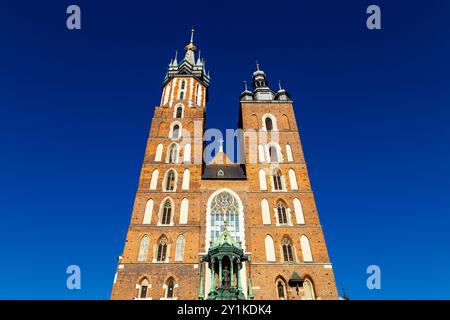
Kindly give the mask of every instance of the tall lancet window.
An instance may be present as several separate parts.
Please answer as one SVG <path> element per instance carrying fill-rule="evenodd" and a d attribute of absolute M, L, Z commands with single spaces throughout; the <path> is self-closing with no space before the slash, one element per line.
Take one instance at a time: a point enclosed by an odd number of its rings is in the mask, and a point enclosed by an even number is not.
<path fill-rule="evenodd" d="M 168 199 L 167 199 L 164 204 L 161 215 L 161 224 L 162 224 L 166 225 L 171 223 L 172 207 L 171 201 Z"/>
<path fill-rule="evenodd" d="M 176 163 L 178 160 L 178 153 L 179 147 L 178 149 L 178 144 L 175 143 L 170 145 L 168 153 L 168 157 L 167 162 L 170 163 Z"/>
<path fill-rule="evenodd" d="M 183 109 L 182 106 L 178 106 L 176 112 L 176 118 L 182 118 L 183 113 Z"/>
<path fill-rule="evenodd" d="M 167 289 L 166 298 L 171 299 L 175 298 L 174 297 L 174 287 L 175 287 L 173 278 L 170 278 L 167 282 Z"/>
<path fill-rule="evenodd" d="M 273 129 L 273 122 L 271 118 L 270 117 L 266 117 L 265 122 L 266 130 L 268 131 L 272 131 Z"/>
<path fill-rule="evenodd" d="M 159 241 L 157 253 L 157 261 L 162 262 L 166 261 L 167 255 L 167 239 L 164 237 L 162 237 L 160 241 Z"/>
<path fill-rule="evenodd" d="M 172 132 L 172 139 L 178 139 L 180 136 L 180 126 L 177 124 L 176 123 L 173 127 Z"/>
<path fill-rule="evenodd" d="M 269 149 L 269 158 L 271 163 L 277 163 L 279 162 L 278 151 L 276 147 L 274 146 L 270 146 Z"/>
<path fill-rule="evenodd" d="M 280 201 L 277 203 L 277 207 L 278 223 L 281 224 L 287 224 L 288 222 L 286 210 L 286 206 L 285 206 L 284 202 Z"/>
<path fill-rule="evenodd" d="M 141 240 L 140 244 L 138 257 L 138 261 L 145 261 L 147 260 L 147 256 L 149 244 L 149 239 L 148 235 L 144 235 Z"/>
<path fill-rule="evenodd" d="M 237 199 L 230 193 L 226 191 L 223 191 L 218 194 L 212 199 L 210 207 L 211 220 L 210 225 L 210 240 L 215 241 L 220 235 L 224 229 L 224 221 L 227 220 L 227 230 L 234 238 L 239 243 L 240 239 L 239 204 Z"/>
<path fill-rule="evenodd" d="M 293 262 L 294 260 L 292 247 L 291 242 L 289 238 L 285 237 L 282 242 L 282 246 L 283 256 L 285 262 Z"/>
<path fill-rule="evenodd" d="M 273 174 L 273 182 L 274 190 L 281 191 L 279 190 L 283 190 L 282 177 L 281 171 L 278 169 L 277 168 Z"/>
<path fill-rule="evenodd" d="M 165 183 L 164 188 L 165 186 L 165 191 L 173 191 L 175 190 L 176 180 L 176 174 L 174 170 L 172 169 L 170 169 L 167 174 L 166 176 Z"/>

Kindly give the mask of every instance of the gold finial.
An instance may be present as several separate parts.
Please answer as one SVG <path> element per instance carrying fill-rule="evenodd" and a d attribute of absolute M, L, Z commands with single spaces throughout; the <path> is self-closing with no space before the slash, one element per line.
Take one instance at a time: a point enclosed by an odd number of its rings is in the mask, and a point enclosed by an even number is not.
<path fill-rule="evenodd" d="M 228 220 L 224 219 L 224 231 L 227 231 L 227 221 Z"/>
<path fill-rule="evenodd" d="M 191 35 L 190 42 L 189 44 L 185 46 L 185 50 L 187 51 L 188 50 L 196 51 L 197 49 L 195 45 L 193 43 L 193 39 L 195 30 L 193 26 L 191 29 Z"/>

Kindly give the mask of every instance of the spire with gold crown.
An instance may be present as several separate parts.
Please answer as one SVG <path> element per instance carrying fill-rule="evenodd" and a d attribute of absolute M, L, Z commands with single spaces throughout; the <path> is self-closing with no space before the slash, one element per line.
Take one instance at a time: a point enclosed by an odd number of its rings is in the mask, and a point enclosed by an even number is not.
<path fill-rule="evenodd" d="M 164 85 L 172 79 L 178 75 L 192 75 L 204 84 L 208 88 L 210 79 L 209 72 L 207 73 L 205 69 L 205 60 L 200 58 L 200 54 L 198 55 L 197 62 L 195 62 L 195 52 L 197 51 L 197 47 L 194 43 L 194 37 L 195 29 L 191 28 L 190 42 L 184 47 L 185 53 L 184 59 L 178 62 L 177 52 L 175 58 L 171 60 L 168 69 L 166 76 L 164 80 Z"/>

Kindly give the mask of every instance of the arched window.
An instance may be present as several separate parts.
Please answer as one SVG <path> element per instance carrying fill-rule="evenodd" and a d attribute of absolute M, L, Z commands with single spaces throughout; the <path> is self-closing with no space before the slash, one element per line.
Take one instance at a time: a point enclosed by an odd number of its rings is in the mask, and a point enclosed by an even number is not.
<path fill-rule="evenodd" d="M 163 136 L 167 135 L 168 124 L 167 123 L 163 121 L 162 123 L 161 121 L 158 131 L 158 136 Z"/>
<path fill-rule="evenodd" d="M 282 246 L 283 256 L 284 262 L 294 262 L 293 251 L 290 239 L 287 237 L 285 237 L 282 242 Z"/>
<path fill-rule="evenodd" d="M 156 190 L 158 178 L 159 173 L 158 169 L 155 169 L 152 173 L 151 181 L 150 186 L 150 190 Z"/>
<path fill-rule="evenodd" d="M 286 144 L 286 150 L 287 160 L 290 162 L 294 161 L 293 160 L 292 150 L 290 145 L 288 144 Z"/>
<path fill-rule="evenodd" d="M 184 236 L 182 235 L 183 234 L 179 235 L 176 241 L 176 246 L 175 261 L 183 261 L 184 258 L 184 254 L 185 240 Z"/>
<path fill-rule="evenodd" d="M 148 280 L 145 278 L 141 281 L 140 285 L 139 296 L 140 299 L 146 299 L 147 297 L 147 295 L 149 284 Z"/>
<path fill-rule="evenodd" d="M 155 259 L 159 262 L 165 262 L 167 259 L 167 239 L 164 237 L 162 237 L 159 242 L 158 246 L 157 255 L 157 259 Z"/>
<path fill-rule="evenodd" d="M 295 171 L 293 169 L 289 169 L 288 174 L 289 172 L 289 178 L 292 191 L 293 190 L 298 190 L 298 186 Z"/>
<path fill-rule="evenodd" d="M 261 163 L 265 162 L 265 154 L 263 145 L 259 144 L 261 145 L 258 145 L 258 148 L 259 160 Z"/>
<path fill-rule="evenodd" d="M 166 298 L 169 299 L 173 299 L 174 297 L 174 288 L 175 286 L 173 278 L 169 278 L 166 285 L 167 285 Z"/>
<path fill-rule="evenodd" d="M 153 209 L 153 200 L 151 199 L 149 199 L 146 204 L 144 216 L 143 220 L 143 224 L 150 224 L 151 222 L 152 215 Z"/>
<path fill-rule="evenodd" d="M 183 161 L 189 163 L 191 162 L 191 146 L 190 144 L 186 144 L 184 147 L 183 156 Z"/>
<path fill-rule="evenodd" d="M 304 216 L 301 201 L 297 198 L 295 198 L 294 201 L 294 205 L 295 213 L 297 224 L 305 224 Z"/>
<path fill-rule="evenodd" d="M 288 219 L 286 211 L 286 207 L 283 201 L 278 201 L 277 206 L 277 213 L 278 223 L 281 224 L 288 224 Z"/>
<path fill-rule="evenodd" d="M 236 242 L 240 242 L 240 232 L 239 209 L 239 205 L 238 201 L 231 193 L 226 191 L 222 191 L 213 198 L 210 204 L 210 213 L 211 217 L 210 222 L 210 239 L 208 240 L 215 241 L 220 235 L 224 229 L 224 220 L 228 221 L 227 222 L 227 228 L 228 232 L 232 235 Z"/>
<path fill-rule="evenodd" d="M 161 161 L 162 154 L 163 150 L 163 144 L 159 143 L 156 149 L 155 157 L 154 161 L 157 162 Z"/>
<path fill-rule="evenodd" d="M 170 145 L 168 150 L 167 153 L 167 157 L 166 162 L 169 163 L 177 163 L 178 161 L 179 148 L 178 144 L 174 143 Z"/>
<path fill-rule="evenodd" d="M 269 158 L 271 163 L 278 163 L 279 161 L 278 152 L 277 148 L 273 145 L 268 147 L 270 148 L 268 149 L 269 153 Z"/>
<path fill-rule="evenodd" d="M 302 235 L 300 239 L 302 255 L 303 255 L 303 261 L 306 262 L 312 262 L 313 260 L 309 239 L 304 235 Z"/>
<path fill-rule="evenodd" d="M 184 91 L 180 92 L 180 97 L 179 98 L 180 100 L 184 99 L 184 92 L 182 92 Z"/>
<path fill-rule="evenodd" d="M 262 119 L 263 123 L 263 130 L 268 131 L 270 131 L 277 130 L 277 126 L 276 119 L 272 114 L 268 113 L 264 115 L 263 115 Z"/>
<path fill-rule="evenodd" d="M 149 239 L 148 235 L 144 235 L 141 240 L 140 243 L 138 259 L 138 261 L 146 261 L 147 259 L 148 250 L 149 244 Z"/>
<path fill-rule="evenodd" d="M 256 129 L 258 128 L 258 117 L 254 114 L 250 116 L 250 124 L 249 128 Z"/>
<path fill-rule="evenodd" d="M 270 235 L 266 235 L 265 240 L 266 259 L 268 262 L 272 262 L 276 261 L 275 254 L 274 244 L 273 239 Z"/>
<path fill-rule="evenodd" d="M 273 129 L 273 123 L 271 118 L 270 117 L 266 117 L 265 120 L 265 124 L 267 132 L 268 131 L 272 131 Z"/>
<path fill-rule="evenodd" d="M 176 112 L 176 118 L 182 118 L 183 116 L 183 108 L 181 105 L 177 107 Z"/>
<path fill-rule="evenodd" d="M 181 85 L 181 90 L 184 90 L 185 88 L 185 80 L 182 80 Z"/>
<path fill-rule="evenodd" d="M 271 224 L 270 217 L 270 213 L 269 204 L 267 199 L 262 199 L 261 203 L 262 217 L 263 224 Z"/>
<path fill-rule="evenodd" d="M 188 212 L 189 202 L 187 198 L 184 198 L 181 202 L 180 210 L 180 214 L 179 223 L 182 224 L 187 224 L 188 218 Z"/>
<path fill-rule="evenodd" d="M 178 139 L 180 136 L 180 125 L 176 124 L 172 127 L 172 131 L 171 138 L 174 139 Z"/>
<path fill-rule="evenodd" d="M 312 282 L 310 279 L 306 278 L 303 283 L 304 295 L 305 293 L 305 299 L 310 300 L 314 300 L 315 298 L 314 287 Z"/>
<path fill-rule="evenodd" d="M 171 199 L 166 199 L 163 205 L 160 217 L 160 224 L 165 225 L 167 225 L 171 224 L 171 220 L 173 211 L 172 204 L 170 200 Z"/>
<path fill-rule="evenodd" d="M 281 171 L 279 169 L 275 169 L 272 176 L 273 180 L 273 189 L 276 191 L 280 191 L 284 189 L 283 186 L 283 180 Z"/>
<path fill-rule="evenodd" d="M 265 173 L 264 169 L 260 169 L 259 172 L 259 178 L 260 186 L 260 190 L 267 190 L 266 176 Z"/>
<path fill-rule="evenodd" d="M 276 283 L 277 295 L 279 300 L 287 300 L 286 288 L 286 284 L 285 283 L 282 279 L 279 279 Z"/>
<path fill-rule="evenodd" d="M 183 179 L 182 186 L 182 190 L 187 190 L 189 189 L 190 179 L 190 171 L 189 169 L 185 169 L 185 171 L 183 173 Z"/>
<path fill-rule="evenodd" d="M 283 128 L 287 130 L 291 129 L 290 128 L 289 121 L 288 117 L 284 114 L 283 113 L 282 118 Z"/>
<path fill-rule="evenodd" d="M 164 183 L 164 190 L 167 191 L 175 191 L 176 183 L 176 173 L 174 169 L 170 169 L 166 174 L 165 180 Z"/>

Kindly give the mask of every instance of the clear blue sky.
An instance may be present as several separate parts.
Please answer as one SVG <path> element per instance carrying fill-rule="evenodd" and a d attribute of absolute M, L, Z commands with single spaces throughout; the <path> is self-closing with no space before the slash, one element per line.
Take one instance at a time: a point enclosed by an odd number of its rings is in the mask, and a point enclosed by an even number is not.
<path fill-rule="evenodd" d="M 122 251 L 154 106 L 159 104 L 161 83 L 171 57 L 187 43 L 191 26 L 197 29 L 196 40 L 212 76 L 207 127 L 235 128 L 238 115 L 238 100 L 243 80 L 249 81 L 257 59 L 274 87 L 280 78 L 293 98 L 307 163 L 339 289 L 344 287 L 352 299 L 450 298 L 449 254 L 450 236 L 450 109 L 450 3 L 446 1 L 313 1 L 229 2 L 215 6 L 212 1 L 17 1 L 0 3 L 0 244 L 0 298 L 108 299 L 118 256 Z M 65 28 L 66 7 L 74 2 L 82 9 L 82 31 L 70 31 Z M 367 5 L 375 3 L 382 8 L 382 31 L 368 31 L 365 26 Z M 380 265 L 382 272 L 382 290 L 370 292 L 366 287 L 366 267 L 371 264 Z M 82 290 L 67 291 L 65 268 L 71 264 L 80 265 L 82 272 Z"/>

